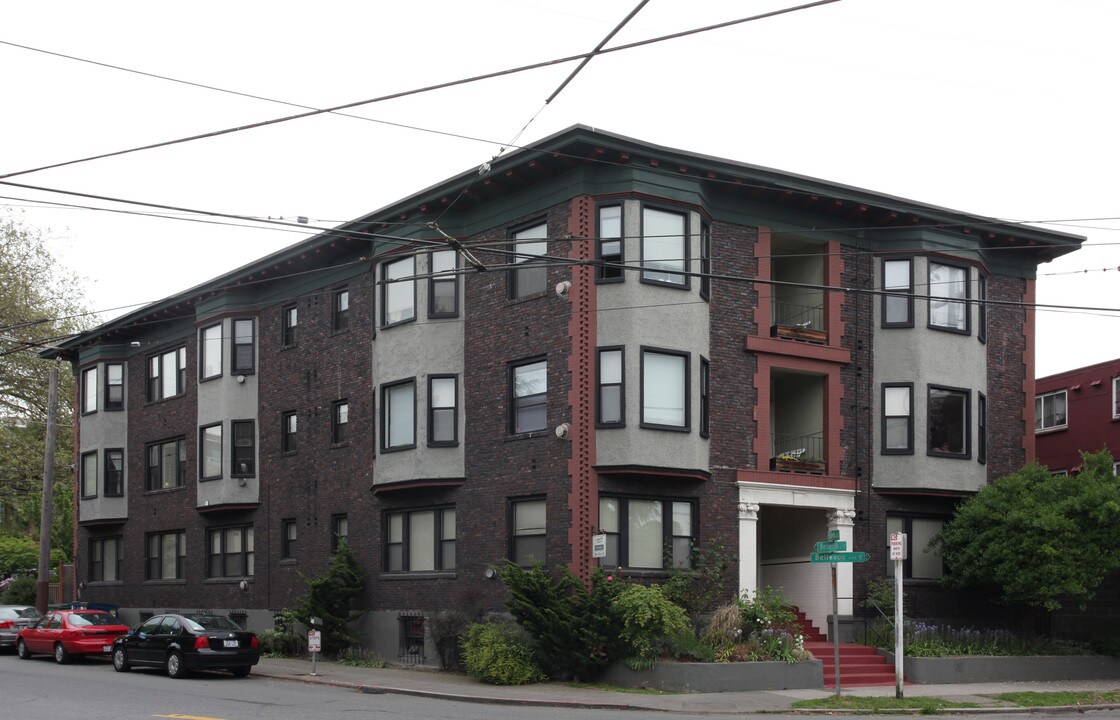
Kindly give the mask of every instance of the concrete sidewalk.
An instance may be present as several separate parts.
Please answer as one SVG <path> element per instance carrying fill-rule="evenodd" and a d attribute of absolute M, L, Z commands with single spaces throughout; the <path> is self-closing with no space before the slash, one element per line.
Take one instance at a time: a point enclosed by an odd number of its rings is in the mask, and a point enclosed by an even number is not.
<path fill-rule="evenodd" d="M 705 714 L 736 714 L 790 711 L 792 703 L 799 700 L 831 697 L 833 690 L 804 689 L 773 691 L 673 694 L 643 694 L 573 687 L 560 683 L 544 683 L 521 686 L 496 686 L 484 684 L 462 674 L 423 668 L 358 668 L 320 660 L 312 677 L 310 660 L 285 658 L 262 658 L 252 673 L 262 677 L 334 686 L 370 693 L 391 693 L 440 698 L 465 702 L 606 709 L 647 710 Z M 903 689 L 906 697 L 930 696 L 977 704 L 991 713 L 1012 710 L 986 695 L 1010 692 L 1105 691 L 1120 689 L 1120 679 L 1115 680 L 961 684 L 947 685 L 908 685 Z M 843 689 L 842 695 L 894 697 L 895 690 L 893 686 Z M 1106 707 L 1120 709 L 1120 704 Z"/>

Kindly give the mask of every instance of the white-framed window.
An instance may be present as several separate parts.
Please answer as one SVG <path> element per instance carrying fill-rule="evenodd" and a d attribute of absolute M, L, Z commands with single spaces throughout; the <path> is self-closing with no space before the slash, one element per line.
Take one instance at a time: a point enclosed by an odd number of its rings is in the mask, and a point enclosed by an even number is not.
<path fill-rule="evenodd" d="M 255 424 L 254 420 L 232 420 L 231 424 L 231 477 L 250 477 L 255 476 L 256 449 Z"/>
<path fill-rule="evenodd" d="M 428 380 L 428 446 L 433 447 L 446 447 L 458 445 L 458 377 L 453 375 L 431 375 Z"/>
<path fill-rule="evenodd" d="M 383 263 L 381 292 L 382 300 L 382 326 L 384 327 L 414 320 L 416 316 L 415 256 L 408 256 Z"/>
<path fill-rule="evenodd" d="M 80 475 L 81 497 L 85 499 L 98 497 L 98 455 L 97 450 L 81 454 Z"/>
<path fill-rule="evenodd" d="M 1035 399 L 1035 432 L 1059 428 L 1067 426 L 1067 392 L 1065 389 L 1039 395 Z"/>
<path fill-rule="evenodd" d="M 688 267 L 689 256 L 688 243 L 688 222 L 686 213 L 670 211 L 652 207 L 643 207 L 642 220 L 642 281 L 679 287 L 689 287 L 689 276 L 684 274 Z"/>
<path fill-rule="evenodd" d="M 967 268 L 954 266 L 931 261 L 929 265 L 929 324 L 932 328 L 964 333 L 969 331 L 968 301 L 969 297 L 969 272 Z"/>
<path fill-rule="evenodd" d="M 601 348 L 598 352 L 597 385 L 598 383 L 597 412 L 597 427 L 625 427 L 625 417 L 624 349 L 619 347 Z"/>
<path fill-rule="evenodd" d="M 454 507 L 439 507 L 387 513 L 385 517 L 385 529 L 384 569 L 388 572 L 429 572 L 454 570 L 456 566 L 455 548 L 456 528 L 456 512 Z"/>
<path fill-rule="evenodd" d="M 231 373 L 237 374 L 252 373 L 255 368 L 255 321 L 251 318 L 233 319 L 232 330 Z"/>
<path fill-rule="evenodd" d="M 89 576 L 90 582 L 111 582 L 121 580 L 120 567 L 123 556 L 123 542 L 120 536 L 100 538 L 90 538 L 90 555 Z"/>
<path fill-rule="evenodd" d="M 889 547 L 890 534 L 904 532 L 907 538 L 907 559 L 903 561 L 903 577 L 910 579 L 922 579 L 935 580 L 943 577 L 943 566 L 942 559 L 934 547 L 930 547 L 930 542 L 942 529 L 945 519 L 930 517 L 888 516 L 884 544 Z M 894 561 L 887 560 L 889 567 L 888 572 L 892 574 Z M 889 552 L 883 554 L 889 557 Z"/>
<path fill-rule="evenodd" d="M 622 282 L 626 279 L 623 267 L 624 257 L 623 209 L 621 204 L 599 205 L 598 212 L 598 228 L 596 248 L 596 258 L 599 263 L 596 268 L 596 281 L 601 283 L 606 282 Z"/>
<path fill-rule="evenodd" d="M 107 363 L 106 368 L 104 409 L 109 410 L 122 410 L 124 406 L 124 363 Z"/>
<path fill-rule="evenodd" d="M 510 501 L 510 558 L 518 565 L 527 567 L 535 561 L 544 562 L 546 558 L 546 502 L 544 498 L 535 498 Z"/>
<path fill-rule="evenodd" d="M 458 253 L 452 249 L 432 252 L 429 256 L 430 268 L 428 316 L 434 318 L 456 317 L 459 313 L 459 294 Z"/>
<path fill-rule="evenodd" d="M 689 354 L 666 350 L 643 347 L 641 351 L 641 405 L 642 409 L 641 426 L 645 427 L 688 431 L 690 425 Z"/>
<path fill-rule="evenodd" d="M 185 577 L 185 562 L 186 552 L 185 531 L 169 532 L 147 534 L 146 579 L 151 580 L 160 580 L 181 579 Z"/>
<path fill-rule="evenodd" d="M 542 223 L 512 233 L 514 241 L 511 245 L 511 250 L 516 254 L 509 259 L 516 267 L 509 272 L 509 299 L 517 299 L 539 294 L 545 292 L 547 285 L 547 269 L 541 257 L 547 255 L 547 223 Z"/>
<path fill-rule="evenodd" d="M 252 526 L 238 526 L 236 527 L 216 528 L 208 530 L 208 544 L 207 577 L 215 578 L 222 577 L 249 577 L 254 575 L 254 530 Z"/>
<path fill-rule="evenodd" d="M 199 331 L 200 337 L 199 343 L 200 355 L 199 367 L 200 373 L 199 377 L 203 380 L 222 375 L 222 324 L 218 323 L 203 328 Z"/>
<path fill-rule="evenodd" d="M 599 503 L 600 529 L 607 537 L 607 555 L 600 561 L 603 566 L 648 569 L 690 568 L 692 550 L 696 536 L 696 501 L 668 498 L 644 498 L 601 495 Z"/>
<path fill-rule="evenodd" d="M 221 478 L 222 474 L 223 442 L 223 427 L 221 422 L 200 428 L 199 455 L 199 462 L 200 478 L 204 480 Z"/>
<path fill-rule="evenodd" d="M 96 412 L 98 408 L 98 368 L 95 366 L 82 371 L 81 379 L 81 414 L 87 414 Z"/>
<path fill-rule="evenodd" d="M 884 292 L 881 302 L 881 327 L 914 327 L 913 300 L 913 262 L 911 258 L 884 258 L 882 262 L 882 287 Z"/>
<path fill-rule="evenodd" d="M 414 448 L 416 444 L 415 391 L 416 387 L 414 378 L 389 384 L 382 385 L 381 420 L 381 451 L 393 451 Z"/>
<path fill-rule="evenodd" d="M 882 387 L 882 407 L 881 450 L 882 454 L 913 454 L 913 431 L 914 425 L 913 402 L 913 383 L 884 383 Z"/>
<path fill-rule="evenodd" d="M 929 385 L 927 395 L 927 410 L 928 454 L 953 457 L 968 457 L 971 451 L 970 444 L 970 394 L 968 390 L 957 388 Z"/>
<path fill-rule="evenodd" d="M 510 365 L 510 432 L 514 434 L 544 430 L 547 426 L 547 361 L 542 359 Z"/>
<path fill-rule="evenodd" d="M 149 357 L 148 364 L 147 399 L 153 402 L 173 397 L 184 393 L 186 388 L 186 347 L 182 347 Z"/>

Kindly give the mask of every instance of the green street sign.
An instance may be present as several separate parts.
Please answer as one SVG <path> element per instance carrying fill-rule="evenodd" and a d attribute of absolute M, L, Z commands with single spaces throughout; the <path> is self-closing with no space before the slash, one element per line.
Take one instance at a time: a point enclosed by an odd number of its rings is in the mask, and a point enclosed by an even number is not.
<path fill-rule="evenodd" d="M 817 553 L 824 553 L 846 551 L 847 549 L 847 545 L 846 541 L 837 541 L 835 542 L 816 542 L 814 548 Z"/>
<path fill-rule="evenodd" d="M 840 531 L 837 529 L 832 529 L 828 531 L 828 541 L 832 542 L 840 540 Z"/>
<path fill-rule="evenodd" d="M 854 562 L 866 562 L 871 556 L 865 552 L 824 552 L 822 553 L 812 553 L 810 556 L 810 562 L 823 563 Z"/>

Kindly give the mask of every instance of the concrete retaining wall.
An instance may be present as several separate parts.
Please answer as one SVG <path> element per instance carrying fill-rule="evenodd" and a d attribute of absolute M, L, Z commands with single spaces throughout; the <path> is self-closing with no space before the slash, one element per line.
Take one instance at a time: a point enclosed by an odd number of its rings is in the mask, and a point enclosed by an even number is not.
<path fill-rule="evenodd" d="M 1120 658 L 1108 656 L 1048 656 L 978 657 L 929 658 L 916 658 L 908 657 L 904 659 L 904 672 L 906 681 L 917 684 L 948 684 L 985 682 L 1120 679 Z M 889 659 L 893 665 L 893 654 L 885 653 Z"/>
<path fill-rule="evenodd" d="M 636 687 L 679 692 L 731 692 L 815 688 L 823 688 L 823 668 L 820 660 L 805 660 L 796 663 L 774 662 L 712 663 L 690 663 L 662 662 L 649 670 L 635 671 L 619 663 L 612 664 L 600 679 L 601 682 L 624 687 Z"/>

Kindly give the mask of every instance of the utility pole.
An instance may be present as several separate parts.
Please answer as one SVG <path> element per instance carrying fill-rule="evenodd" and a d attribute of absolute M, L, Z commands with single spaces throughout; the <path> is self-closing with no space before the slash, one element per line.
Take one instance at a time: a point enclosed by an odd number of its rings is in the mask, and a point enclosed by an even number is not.
<path fill-rule="evenodd" d="M 58 384 L 58 362 L 50 369 L 47 419 L 44 461 L 43 488 L 41 507 L 39 560 L 38 565 L 38 579 L 36 591 L 36 607 L 41 612 L 47 612 L 49 596 L 49 572 L 53 510 L 53 494 Z"/>

